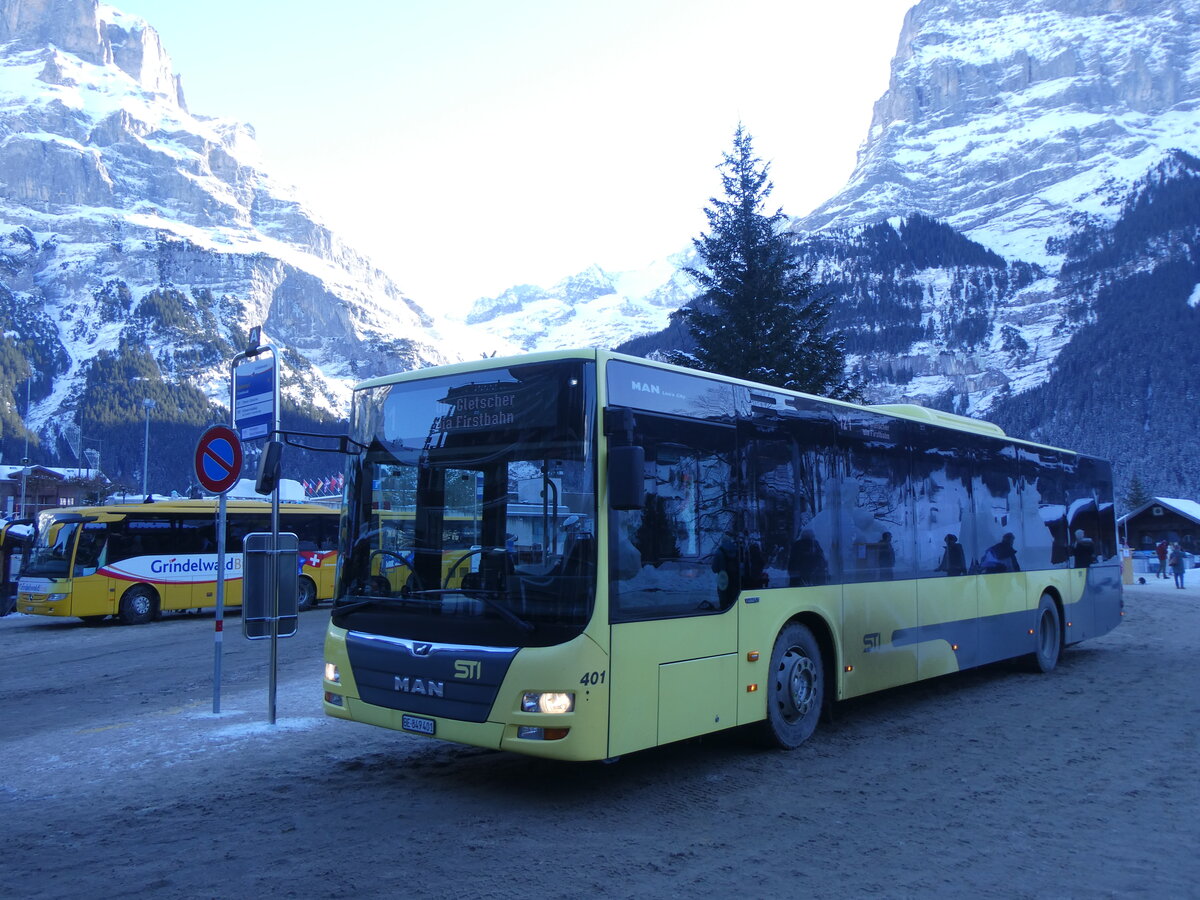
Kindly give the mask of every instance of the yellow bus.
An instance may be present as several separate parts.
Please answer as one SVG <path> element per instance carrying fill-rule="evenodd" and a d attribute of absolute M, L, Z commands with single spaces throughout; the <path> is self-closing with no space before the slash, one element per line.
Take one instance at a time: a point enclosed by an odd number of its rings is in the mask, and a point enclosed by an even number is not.
<path fill-rule="evenodd" d="M 350 435 L 363 450 L 348 463 L 339 578 L 325 646 L 324 711 L 331 716 L 470 745 L 571 760 L 600 760 L 741 725 L 775 746 L 794 749 L 811 736 L 823 712 L 840 700 L 1009 658 L 1026 657 L 1038 671 L 1053 670 L 1063 647 L 1114 629 L 1123 609 L 1110 469 L 1103 460 L 1013 438 L 994 425 L 913 406 L 864 407 L 590 349 L 478 361 L 366 381 L 354 393 Z M 398 511 L 412 526 L 401 564 L 381 566 L 395 551 L 381 543 L 378 509 Z M 466 529 L 473 537 L 452 565 L 473 567 L 457 581 L 447 573 L 445 535 Z"/>
<path fill-rule="evenodd" d="M 153 620 L 164 612 L 215 607 L 217 575 L 216 500 L 174 500 L 165 502 L 47 510 L 38 517 L 35 537 L 17 585 L 16 611 L 25 614 L 80 618 L 89 623 L 98 623 L 113 615 L 123 624 L 142 624 Z M 307 609 L 332 596 L 337 560 L 338 510 L 311 504 L 286 504 L 280 507 L 280 531 L 297 533 L 300 553 L 299 606 Z M 258 501 L 227 501 L 225 603 L 232 608 L 241 606 L 242 545 L 245 534 L 270 531 L 270 503 Z"/>

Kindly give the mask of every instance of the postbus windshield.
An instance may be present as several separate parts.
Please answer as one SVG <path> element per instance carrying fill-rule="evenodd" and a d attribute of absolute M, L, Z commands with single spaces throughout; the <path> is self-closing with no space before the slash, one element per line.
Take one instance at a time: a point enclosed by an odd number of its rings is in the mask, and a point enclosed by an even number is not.
<path fill-rule="evenodd" d="M 350 463 L 335 624 L 354 630 L 421 641 L 501 646 L 544 646 L 568 640 L 583 631 L 593 608 L 596 560 L 594 365 L 580 360 L 525 364 L 363 388 L 355 394 L 350 435 L 364 448 Z"/>
<path fill-rule="evenodd" d="M 71 576 L 71 561 L 76 538 L 84 521 L 77 515 L 61 515 L 52 511 L 46 511 L 39 516 L 38 527 L 29 560 L 23 571 L 24 575 L 52 578 L 65 578 Z"/>

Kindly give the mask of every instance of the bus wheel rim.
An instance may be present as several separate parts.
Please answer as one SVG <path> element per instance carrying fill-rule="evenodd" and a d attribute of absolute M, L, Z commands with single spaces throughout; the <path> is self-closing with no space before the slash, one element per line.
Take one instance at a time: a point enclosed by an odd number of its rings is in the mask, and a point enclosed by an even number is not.
<path fill-rule="evenodd" d="M 798 648 L 790 648 L 783 657 L 781 703 L 785 717 L 791 720 L 802 718 L 808 714 L 812 707 L 816 697 L 817 675 L 815 665 L 811 659 Z"/>

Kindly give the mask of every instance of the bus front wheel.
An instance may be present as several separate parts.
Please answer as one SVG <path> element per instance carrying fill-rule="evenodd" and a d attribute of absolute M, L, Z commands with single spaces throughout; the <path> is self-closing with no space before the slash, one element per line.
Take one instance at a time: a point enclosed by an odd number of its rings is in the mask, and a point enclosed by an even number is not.
<path fill-rule="evenodd" d="M 123 625 L 134 625 L 148 623 L 154 619 L 157 611 L 158 599 L 153 589 L 143 585 L 138 585 L 127 590 L 122 597 L 119 605 L 118 618 Z"/>
<path fill-rule="evenodd" d="M 1055 668 L 1059 659 L 1062 645 L 1062 634 L 1061 621 L 1056 603 L 1048 593 L 1041 596 L 1035 624 L 1035 651 L 1030 659 L 1036 672 L 1049 673 Z"/>
<path fill-rule="evenodd" d="M 303 610 L 309 610 L 317 607 L 317 590 L 314 582 L 309 578 L 305 576 L 301 576 L 298 580 L 298 609 Z"/>
<path fill-rule="evenodd" d="M 763 734 L 768 745 L 790 750 L 798 747 L 814 733 L 825 700 L 826 682 L 820 646 L 810 629 L 800 623 L 792 623 L 783 628 L 776 640 L 771 655 L 766 694 L 767 708 L 766 720 L 763 724 Z"/>

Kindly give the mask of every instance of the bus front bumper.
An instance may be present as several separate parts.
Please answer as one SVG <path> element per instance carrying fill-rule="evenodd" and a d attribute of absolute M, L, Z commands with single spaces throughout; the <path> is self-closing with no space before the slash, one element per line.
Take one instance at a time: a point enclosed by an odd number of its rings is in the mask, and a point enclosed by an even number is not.
<path fill-rule="evenodd" d="M 71 595 L 67 593 L 43 594 L 19 593 L 17 597 L 15 611 L 22 614 L 65 617 L 74 615 L 71 609 Z"/>

